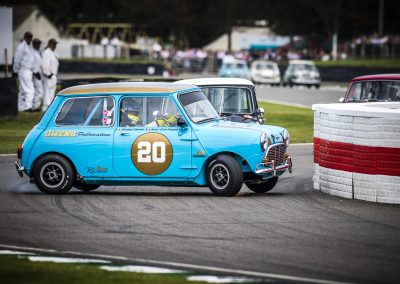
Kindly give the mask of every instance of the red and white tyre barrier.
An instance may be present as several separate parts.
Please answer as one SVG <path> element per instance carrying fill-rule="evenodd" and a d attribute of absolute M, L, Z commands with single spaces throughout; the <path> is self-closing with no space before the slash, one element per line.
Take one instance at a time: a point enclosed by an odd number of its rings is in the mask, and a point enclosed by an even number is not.
<path fill-rule="evenodd" d="M 314 188 L 333 195 L 376 202 L 400 204 L 400 103 L 347 103 L 345 104 L 321 104 L 313 105 L 314 117 Z"/>

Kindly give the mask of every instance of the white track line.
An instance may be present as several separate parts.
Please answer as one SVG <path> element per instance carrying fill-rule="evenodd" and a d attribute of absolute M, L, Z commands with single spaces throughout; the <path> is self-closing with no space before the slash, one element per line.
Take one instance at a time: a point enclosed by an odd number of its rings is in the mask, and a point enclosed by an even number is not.
<path fill-rule="evenodd" d="M 0 154 L 0 157 L 11 157 L 15 156 L 16 158 L 17 154 Z"/>
<path fill-rule="evenodd" d="M 280 274 L 259 272 L 243 270 L 239 270 L 206 266 L 174 262 L 162 261 L 137 258 L 131 258 L 99 254 L 93 254 L 70 251 L 61 251 L 50 249 L 35 248 L 31 247 L 15 246 L 0 244 L 0 248 L 19 250 L 41 253 L 48 253 L 62 255 L 78 256 L 81 257 L 97 258 L 114 261 L 122 261 L 140 263 L 145 265 L 147 264 L 173 267 L 182 269 L 183 268 L 195 270 L 200 270 L 218 273 L 252 276 L 253 277 L 266 278 L 298 282 L 325 284 L 345 284 L 349 282 L 342 282 L 320 279 L 293 276 Z"/>

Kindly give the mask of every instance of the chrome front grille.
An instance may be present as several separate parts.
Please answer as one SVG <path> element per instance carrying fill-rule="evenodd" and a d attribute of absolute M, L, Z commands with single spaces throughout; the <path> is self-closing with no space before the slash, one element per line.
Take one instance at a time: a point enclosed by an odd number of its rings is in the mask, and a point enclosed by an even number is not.
<path fill-rule="evenodd" d="M 285 163 L 286 161 L 285 157 L 286 151 L 286 146 L 283 144 L 278 144 L 274 145 L 271 145 L 268 149 L 267 156 L 266 156 L 270 162 L 273 160 L 275 161 L 275 165 L 281 165 Z"/>

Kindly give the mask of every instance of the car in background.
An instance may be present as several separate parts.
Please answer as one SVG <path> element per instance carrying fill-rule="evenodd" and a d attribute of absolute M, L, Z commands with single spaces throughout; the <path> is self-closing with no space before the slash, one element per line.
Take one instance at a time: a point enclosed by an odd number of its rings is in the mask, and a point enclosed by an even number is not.
<path fill-rule="evenodd" d="M 357 77 L 352 80 L 349 85 L 346 93 L 345 97 L 339 99 L 339 102 L 349 103 L 350 102 L 383 102 L 400 101 L 400 74 L 383 74 L 379 75 L 372 75 Z"/>
<path fill-rule="evenodd" d="M 283 85 L 285 86 L 287 85 L 291 87 L 295 85 L 303 85 L 309 87 L 315 86 L 313 87 L 319 88 L 321 83 L 320 74 L 313 61 L 303 60 L 291 60 L 287 68 L 283 77 Z"/>
<path fill-rule="evenodd" d="M 223 62 L 218 72 L 218 76 L 221 77 L 250 79 L 250 75 L 248 66 L 247 65 L 246 61 L 242 60 L 231 60 L 229 61 Z"/>
<path fill-rule="evenodd" d="M 254 83 L 258 83 L 275 85 L 279 85 L 281 82 L 281 77 L 279 68 L 277 63 L 271 61 L 261 60 L 256 60 L 251 63 L 250 72 L 251 79 Z"/>
<path fill-rule="evenodd" d="M 200 87 L 219 115 L 226 118 L 228 120 L 236 122 L 264 124 L 264 109 L 258 107 L 254 84 L 249 80 L 237 78 L 201 78 L 197 79 L 189 79 L 177 81 L 174 83 L 183 84 L 188 84 L 195 85 Z"/>
<path fill-rule="evenodd" d="M 15 163 L 16 170 L 21 177 L 25 174 L 33 181 L 42 192 L 49 194 L 62 194 L 68 192 L 73 186 L 79 190 L 88 191 L 94 190 L 101 185 L 153 185 L 202 187 L 207 185 L 213 193 L 219 196 L 232 196 L 238 193 L 244 182 L 250 190 L 259 193 L 270 191 L 277 183 L 279 176 L 292 169 L 292 163 L 287 151 L 290 140 L 289 132 L 285 129 L 277 126 L 237 123 L 221 119 L 198 86 L 167 83 L 108 83 L 77 86 L 66 89 L 57 94 L 37 125 L 29 132 L 22 145 L 18 147 L 18 159 Z"/>

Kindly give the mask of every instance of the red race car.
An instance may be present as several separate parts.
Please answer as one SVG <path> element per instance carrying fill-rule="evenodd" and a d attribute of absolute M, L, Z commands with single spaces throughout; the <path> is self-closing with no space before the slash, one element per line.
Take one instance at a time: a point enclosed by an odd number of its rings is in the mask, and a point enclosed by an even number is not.
<path fill-rule="evenodd" d="M 347 103 L 350 102 L 383 102 L 400 101 L 400 74 L 383 74 L 379 75 L 372 75 L 357 77 L 353 79 L 350 83 L 345 96 L 346 97 L 340 98 L 339 102 Z"/>

